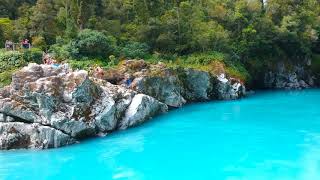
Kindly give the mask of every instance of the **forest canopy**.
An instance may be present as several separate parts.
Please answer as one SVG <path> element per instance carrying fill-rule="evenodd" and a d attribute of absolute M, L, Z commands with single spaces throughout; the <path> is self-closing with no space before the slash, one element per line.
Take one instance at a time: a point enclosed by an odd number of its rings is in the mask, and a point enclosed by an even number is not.
<path fill-rule="evenodd" d="M 245 62 L 254 59 L 272 60 L 279 59 L 285 59 L 296 60 L 308 58 L 320 52 L 319 34 L 320 30 L 320 2 L 315 0 L 174 0 L 1 0 L 0 7 L 0 40 L 2 44 L 7 40 L 18 42 L 22 39 L 28 38 L 36 47 L 56 53 L 59 57 L 68 56 L 75 58 L 98 56 L 107 58 L 112 55 L 144 58 L 150 54 L 158 53 L 173 56 L 183 56 L 196 53 L 207 53 L 217 52 L 227 54 L 232 60 Z"/>

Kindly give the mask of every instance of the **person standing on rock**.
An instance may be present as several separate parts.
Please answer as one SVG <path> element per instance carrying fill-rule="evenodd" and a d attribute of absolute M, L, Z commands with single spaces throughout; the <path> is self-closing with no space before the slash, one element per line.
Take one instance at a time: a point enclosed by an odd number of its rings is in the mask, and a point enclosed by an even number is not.
<path fill-rule="evenodd" d="M 95 69 L 95 77 L 99 79 L 103 79 L 104 77 L 104 70 L 99 66 L 98 65 Z"/>

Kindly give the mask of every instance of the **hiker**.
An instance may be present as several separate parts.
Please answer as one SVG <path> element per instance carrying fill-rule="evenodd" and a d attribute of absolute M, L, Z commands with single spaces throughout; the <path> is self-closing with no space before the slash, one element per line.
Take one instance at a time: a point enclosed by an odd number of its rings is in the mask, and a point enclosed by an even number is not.
<path fill-rule="evenodd" d="M 105 78 L 104 77 L 104 70 L 99 66 L 97 66 L 95 70 L 95 77 L 101 79 Z"/>
<path fill-rule="evenodd" d="M 127 74 L 125 77 L 124 82 L 126 87 L 129 88 L 130 88 L 131 85 L 133 81 L 132 80 L 131 76 Z"/>
<path fill-rule="evenodd" d="M 44 54 L 43 61 L 44 64 L 50 65 L 54 62 L 53 61 L 50 55 L 48 54 Z"/>
<path fill-rule="evenodd" d="M 29 49 L 30 47 L 29 40 L 28 39 L 24 39 L 24 41 L 23 39 L 21 43 L 23 48 L 25 49 Z"/>
<path fill-rule="evenodd" d="M 13 50 L 13 42 L 8 40 L 6 40 L 5 45 L 6 50 Z"/>

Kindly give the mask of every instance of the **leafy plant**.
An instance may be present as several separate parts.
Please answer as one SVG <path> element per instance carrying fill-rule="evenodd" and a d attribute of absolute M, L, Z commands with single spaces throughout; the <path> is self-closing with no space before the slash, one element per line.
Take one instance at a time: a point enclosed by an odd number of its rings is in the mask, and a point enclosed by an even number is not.
<path fill-rule="evenodd" d="M 127 58 L 145 58 L 149 53 L 150 47 L 145 43 L 133 42 L 129 42 L 125 44 L 125 45 L 121 50 L 121 55 Z"/>
<path fill-rule="evenodd" d="M 34 62 L 40 64 L 42 63 L 42 59 L 43 51 L 41 49 L 35 48 L 33 48 L 29 50 L 25 50 L 23 53 L 23 57 L 24 61 L 29 63 L 30 62 Z"/>
<path fill-rule="evenodd" d="M 68 50 L 71 56 L 75 58 L 88 57 L 98 57 L 105 58 L 112 54 L 115 51 L 116 47 L 116 39 L 111 36 L 105 36 L 103 33 L 93 30 L 86 29 L 86 30 L 81 31 L 75 39 L 71 41 Z"/>

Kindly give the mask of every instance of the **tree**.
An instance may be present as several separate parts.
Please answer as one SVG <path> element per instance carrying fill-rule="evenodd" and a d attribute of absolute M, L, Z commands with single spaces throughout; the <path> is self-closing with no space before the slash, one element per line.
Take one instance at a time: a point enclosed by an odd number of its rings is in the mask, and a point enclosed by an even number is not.
<path fill-rule="evenodd" d="M 70 42 L 70 46 L 69 48 L 72 56 L 77 58 L 86 57 L 101 57 L 105 58 L 114 53 L 116 49 L 116 41 L 113 37 L 109 36 L 106 36 L 102 33 L 97 31 L 86 29 L 81 31 L 80 31 L 78 35 L 75 39 Z"/>
<path fill-rule="evenodd" d="M 41 36 L 45 38 L 46 43 L 50 45 L 51 44 L 55 43 L 55 38 L 58 34 L 59 32 L 58 31 L 56 19 L 56 15 L 58 11 L 56 5 L 55 0 L 38 0 L 36 5 L 33 10 L 33 14 L 31 18 L 31 36 Z"/>

